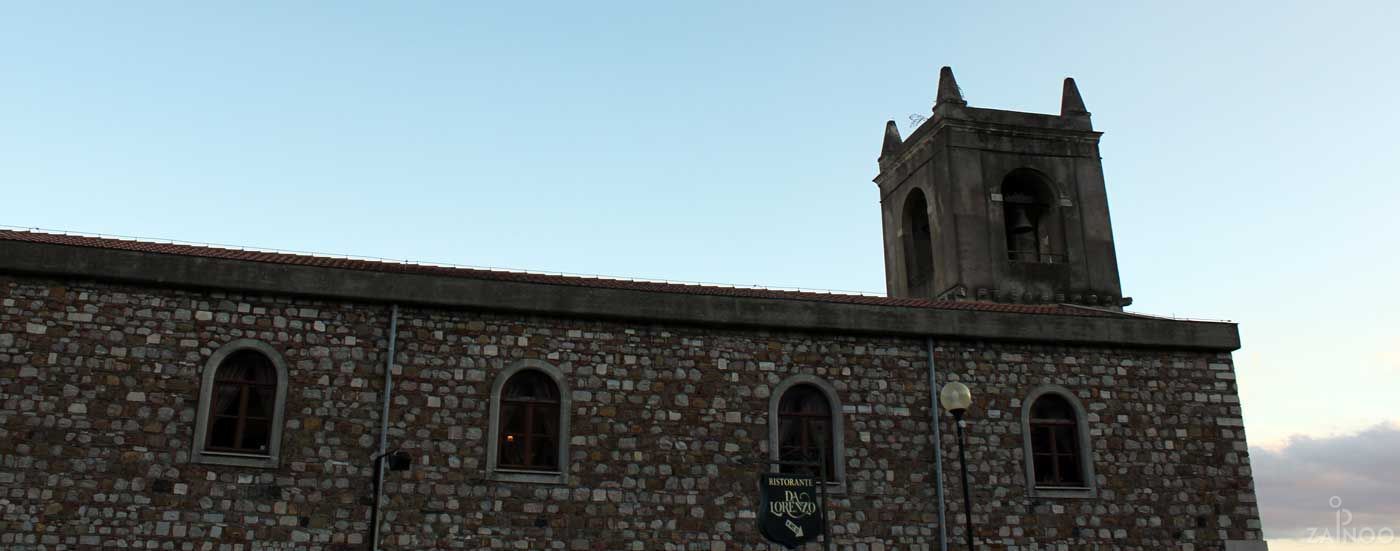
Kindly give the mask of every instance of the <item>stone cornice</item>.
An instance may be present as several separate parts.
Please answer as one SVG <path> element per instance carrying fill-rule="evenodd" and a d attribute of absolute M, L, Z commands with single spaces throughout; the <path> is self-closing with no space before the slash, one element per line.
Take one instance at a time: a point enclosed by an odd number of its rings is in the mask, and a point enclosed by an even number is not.
<path fill-rule="evenodd" d="M 696 294 L 468 278 L 445 275 L 370 271 L 16 241 L 0 241 L 0 273 L 122 282 L 146 286 L 208 289 L 311 297 L 369 303 L 397 303 L 546 315 L 735 327 L 750 327 L 824 332 L 1043 342 L 1049 344 L 1075 344 L 1229 351 L 1240 347 L 1237 327 L 1234 323 L 1168 320 L 1124 315 L 1054 315 L 953 308 L 860 304 L 795 299 Z"/>

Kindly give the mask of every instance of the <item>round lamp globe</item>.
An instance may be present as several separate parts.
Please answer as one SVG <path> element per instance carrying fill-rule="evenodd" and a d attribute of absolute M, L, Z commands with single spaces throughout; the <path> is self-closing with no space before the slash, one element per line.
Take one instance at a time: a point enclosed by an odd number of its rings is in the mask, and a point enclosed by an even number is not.
<path fill-rule="evenodd" d="M 940 403 L 947 411 L 951 412 L 959 410 L 965 410 L 972 404 L 972 397 L 969 387 L 962 383 L 958 382 L 950 382 L 943 387 L 940 393 Z"/>

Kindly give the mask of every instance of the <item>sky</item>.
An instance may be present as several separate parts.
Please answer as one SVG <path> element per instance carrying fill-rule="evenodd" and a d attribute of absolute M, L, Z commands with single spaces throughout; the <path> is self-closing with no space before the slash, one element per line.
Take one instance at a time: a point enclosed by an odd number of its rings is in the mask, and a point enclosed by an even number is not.
<path fill-rule="evenodd" d="M 542 271 L 883 293 L 882 248 L 874 174 L 885 120 L 896 120 L 908 135 L 911 115 L 929 115 L 940 66 L 951 65 L 972 106 L 1056 113 L 1062 78 L 1075 77 L 1099 131 L 1124 291 L 1138 312 L 1237 321 L 1244 343 L 1234 357 L 1269 536 L 1281 540 L 1333 513 L 1321 493 L 1282 507 L 1296 481 L 1279 475 L 1306 462 L 1323 482 L 1343 475 L 1392 477 L 1364 469 L 1400 463 L 1400 446 L 1366 446 L 1400 430 L 1393 396 L 1400 385 L 1400 269 L 1393 226 L 1400 199 L 1394 129 L 1400 125 L 1400 3 L 1382 2 L 975 3 L 746 2 L 472 3 L 461 2 L 13 3 L 0 13 L 0 225 Z M 1383 500 L 1354 499 L 1379 515 L 1372 523 L 1400 528 L 1400 487 Z M 1353 549 L 1361 546 L 1282 541 L 1274 549 Z M 1375 460 L 1348 466 L 1331 449 L 1353 449 Z"/>

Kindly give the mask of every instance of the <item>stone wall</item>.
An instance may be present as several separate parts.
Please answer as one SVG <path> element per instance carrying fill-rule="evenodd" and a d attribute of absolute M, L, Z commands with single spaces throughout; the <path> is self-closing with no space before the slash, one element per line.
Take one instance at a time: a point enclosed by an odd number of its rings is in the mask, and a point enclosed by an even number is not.
<path fill-rule="evenodd" d="M 937 549 L 925 341 L 918 339 L 544 317 L 405 306 L 400 313 L 390 441 L 415 455 L 413 470 L 388 474 L 384 549 L 766 549 L 754 526 L 754 472 L 767 457 L 768 393 L 787 376 L 801 373 L 821 377 L 836 387 L 844 404 L 847 492 L 833 497 L 837 548 L 865 551 Z M 154 549 L 363 549 L 368 531 L 369 459 L 377 443 L 389 306 L 8 276 L 0 278 L 0 546 L 9 549 L 143 548 Z M 1260 538 L 1240 411 L 1228 354 L 944 340 L 936 348 L 941 375 L 968 382 L 977 394 L 968 429 L 978 537 L 995 548 L 1032 549 L 1052 544 L 1123 549 L 1222 549 L 1221 540 Z M 275 471 L 189 463 L 201 368 L 218 346 L 241 337 L 266 341 L 286 357 L 290 379 L 280 468 Z M 496 372 L 523 358 L 547 361 L 567 374 L 573 397 L 570 479 L 566 486 L 487 481 L 485 454 L 490 385 Z M 1088 411 L 1100 494 L 1090 499 L 1028 499 L 1021 450 L 1020 397 L 1046 382 L 1073 389 Z M 951 422 L 943 416 L 945 465 L 951 539 L 960 537 L 957 465 Z"/>
<path fill-rule="evenodd" d="M 1066 543 L 1077 549 L 1096 544 L 1109 549 L 1222 549 L 1222 540 L 1258 540 L 1262 538 L 1240 408 L 1230 355 L 1021 344 L 943 343 L 938 359 L 950 380 L 962 380 L 980 394 L 970 417 L 968 440 L 969 465 L 974 474 L 974 522 L 979 540 L 1014 549 L 1036 543 Z M 1022 398 L 1041 385 L 1060 385 L 1073 391 L 1086 408 L 1099 494 L 1093 498 L 1028 498 L 1022 447 Z M 945 469 L 952 470 L 956 442 L 949 427 L 944 429 Z M 950 499 L 950 511 L 961 511 L 961 499 Z M 949 497 L 956 497 L 955 479 L 949 477 Z"/>

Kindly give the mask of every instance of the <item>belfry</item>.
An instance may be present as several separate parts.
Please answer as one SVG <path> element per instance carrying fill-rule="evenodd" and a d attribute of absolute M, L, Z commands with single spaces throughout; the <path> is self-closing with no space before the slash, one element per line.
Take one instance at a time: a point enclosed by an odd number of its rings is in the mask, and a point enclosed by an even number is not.
<path fill-rule="evenodd" d="M 1073 79 L 1065 79 L 1060 113 L 1056 115 L 1006 111 L 968 106 L 949 67 L 942 67 L 932 117 L 902 140 L 894 120 L 887 122 L 877 177 L 882 209 L 887 293 L 895 297 L 1023 303 L 1064 303 L 1118 309 L 1132 301 L 1122 296 L 1098 142 L 1102 133 L 1096 132 Z"/>

